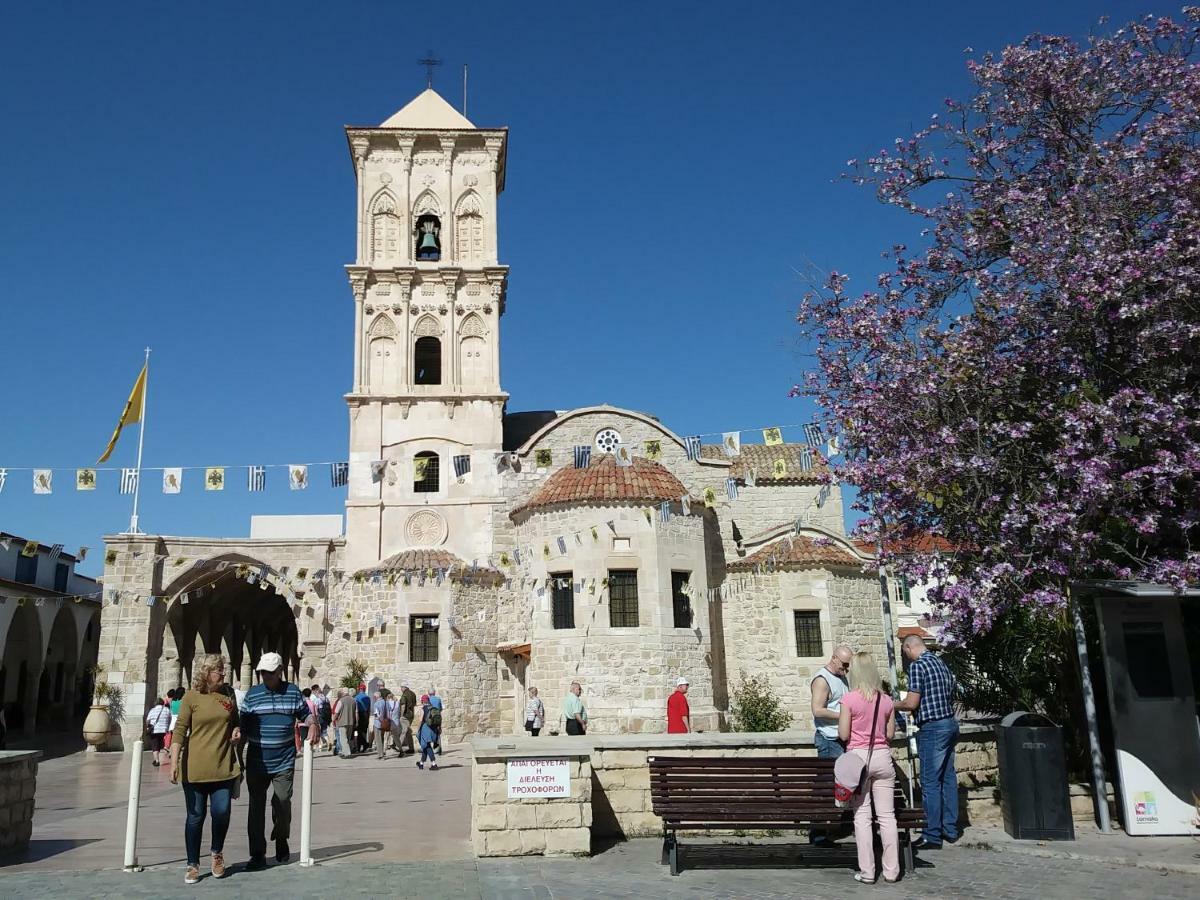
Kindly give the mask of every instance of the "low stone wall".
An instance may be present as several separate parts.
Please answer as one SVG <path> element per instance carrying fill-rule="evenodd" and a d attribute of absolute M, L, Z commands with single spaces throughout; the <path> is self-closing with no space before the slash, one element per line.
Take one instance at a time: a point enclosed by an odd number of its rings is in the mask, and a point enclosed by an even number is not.
<path fill-rule="evenodd" d="M 797 731 L 765 734 L 735 733 L 709 733 L 685 735 L 610 735 L 584 737 L 481 739 L 474 741 L 475 769 L 473 776 L 473 835 L 476 855 L 484 856 L 589 852 L 591 837 L 624 838 L 661 835 L 662 820 L 652 812 L 647 758 L 651 755 L 748 757 L 759 756 L 815 756 L 811 734 Z M 547 800 L 508 799 L 505 763 L 511 759 L 547 758 L 568 757 L 572 760 L 571 798 Z M 960 786 L 980 793 L 996 781 L 996 748 L 992 728 L 964 723 L 957 752 Z M 892 749 L 904 780 L 910 772 L 906 738 L 898 738 Z"/>
<path fill-rule="evenodd" d="M 593 816 L 591 754 L 590 745 L 569 738 L 481 739 L 474 741 L 474 759 L 472 775 L 472 841 L 476 856 L 559 855 L 586 855 L 590 853 Z M 569 766 L 570 790 L 567 797 L 542 798 L 538 797 L 509 798 L 508 767 L 509 762 L 531 758 L 566 760 Z"/>
<path fill-rule="evenodd" d="M 0 751 L 0 855 L 22 854 L 28 847 L 31 836 L 35 803 L 36 780 L 40 751 Z"/>

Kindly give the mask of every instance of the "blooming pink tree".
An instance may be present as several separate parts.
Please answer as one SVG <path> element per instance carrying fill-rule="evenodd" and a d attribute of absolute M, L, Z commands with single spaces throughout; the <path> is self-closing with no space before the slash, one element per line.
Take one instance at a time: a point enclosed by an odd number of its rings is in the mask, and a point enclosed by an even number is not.
<path fill-rule="evenodd" d="M 804 298 L 798 318 L 815 347 L 818 364 L 796 391 L 810 393 L 822 404 L 846 454 L 835 475 L 858 488 L 867 531 L 883 530 L 884 561 L 912 579 L 939 578 L 934 594 L 953 634 L 982 632 L 1015 603 L 1061 611 L 1073 580 L 1091 578 L 1145 579 L 1180 586 L 1200 575 L 1200 483 L 1200 73 L 1195 56 L 1200 10 L 1188 8 L 1183 21 L 1147 19 L 1079 45 L 1066 38 L 1040 35 L 968 64 L 976 90 L 967 102 L 948 101 L 923 129 L 853 168 L 856 181 L 874 186 L 881 201 L 906 209 L 921 221 L 921 250 L 892 247 L 889 266 L 871 290 L 854 295 L 838 272 Z M 931 533 L 947 540 L 955 552 L 935 554 L 919 537 Z"/>

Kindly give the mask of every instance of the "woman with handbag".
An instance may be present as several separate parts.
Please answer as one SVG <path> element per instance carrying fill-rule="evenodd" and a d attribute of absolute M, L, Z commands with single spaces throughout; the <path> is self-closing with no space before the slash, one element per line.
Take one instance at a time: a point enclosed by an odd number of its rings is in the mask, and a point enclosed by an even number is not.
<path fill-rule="evenodd" d="M 894 807 L 895 771 L 889 743 L 895 734 L 894 703 L 882 690 L 882 680 L 876 663 L 870 653 L 860 652 L 853 657 L 849 670 L 849 691 L 842 697 L 838 728 L 839 738 L 847 745 L 847 754 L 854 754 L 864 762 L 861 779 L 850 801 L 853 808 L 858 861 L 857 881 L 870 884 L 875 882 L 876 872 L 872 827 L 872 800 L 882 842 L 882 865 L 884 881 L 893 884 L 900 876 L 898 831 Z"/>
<path fill-rule="evenodd" d="M 524 728 L 533 736 L 537 737 L 544 724 L 545 712 L 544 705 L 538 695 L 538 688 L 530 687 L 528 691 L 529 696 L 524 713 Z"/>
<path fill-rule="evenodd" d="M 199 862 L 203 827 L 209 806 L 212 814 L 211 871 L 214 877 L 221 879 L 226 873 L 222 849 L 230 821 L 231 801 L 243 770 L 236 755 L 241 739 L 238 710 L 234 699 L 221 691 L 225 673 L 225 659 L 219 655 L 205 655 L 195 663 L 195 673 L 191 687 L 182 698 L 171 750 L 172 784 L 182 780 L 187 812 L 185 830 L 187 861 L 185 884 L 196 884 L 200 878 Z"/>

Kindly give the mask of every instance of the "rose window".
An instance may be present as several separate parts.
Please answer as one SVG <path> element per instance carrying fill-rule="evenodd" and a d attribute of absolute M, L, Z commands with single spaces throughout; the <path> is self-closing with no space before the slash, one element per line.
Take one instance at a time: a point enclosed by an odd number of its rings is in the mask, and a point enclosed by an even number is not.
<path fill-rule="evenodd" d="M 603 453 L 614 453 L 616 449 L 621 443 L 621 436 L 615 429 L 609 428 L 605 428 L 597 433 L 595 440 L 596 449 Z"/>

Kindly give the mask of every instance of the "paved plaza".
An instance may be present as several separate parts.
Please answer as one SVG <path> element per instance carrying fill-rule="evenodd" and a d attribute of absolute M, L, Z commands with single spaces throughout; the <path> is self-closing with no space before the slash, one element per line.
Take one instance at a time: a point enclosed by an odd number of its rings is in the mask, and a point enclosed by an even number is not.
<path fill-rule="evenodd" d="M 259 873 L 245 873 L 245 802 L 236 802 L 226 852 L 232 871 L 223 882 L 206 877 L 194 888 L 182 884 L 183 807 L 179 787 L 170 785 L 164 769 L 144 768 L 138 861 L 147 869 L 134 875 L 121 872 L 129 758 L 119 754 L 77 754 L 47 761 L 40 769 L 34 836 L 29 859 L 0 868 L 0 898 L 213 896 L 332 896 L 461 898 L 738 897 L 773 898 L 866 896 L 940 898 L 1105 898 L 1154 896 L 1163 900 L 1195 897 L 1200 864 L 1200 842 L 1161 843 L 1085 835 L 1073 845 L 1004 844 L 993 828 L 968 833 L 964 845 L 925 855 L 917 874 L 896 885 L 861 886 L 851 879 L 851 853 L 830 857 L 817 867 L 798 867 L 793 846 L 733 846 L 701 841 L 685 844 L 683 875 L 673 879 L 659 862 L 659 842 L 640 839 L 605 848 L 589 859 L 473 859 L 469 841 L 470 756 L 466 747 L 450 747 L 439 773 L 417 771 L 410 759 L 379 762 L 367 754 L 349 761 L 318 756 L 315 768 L 313 869 L 291 864 Z M 1107 858 L 1124 860 L 1124 866 L 1102 861 L 1108 845 L 1115 848 Z M 298 808 L 292 850 L 299 848 Z M 1136 859 L 1123 848 L 1142 847 Z M 1154 856 L 1154 847 L 1167 847 L 1167 855 Z M 981 848 L 980 840 L 1000 849 Z M 1174 871 L 1155 869 L 1158 862 Z"/>

